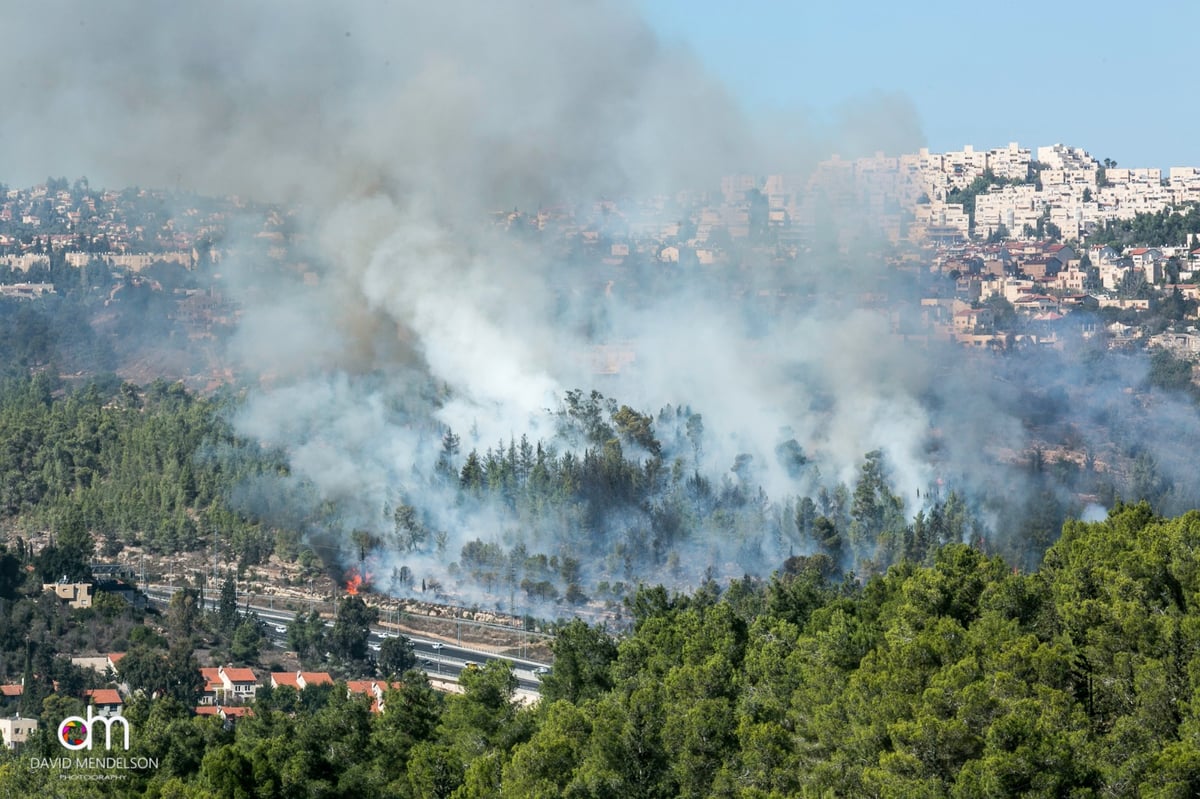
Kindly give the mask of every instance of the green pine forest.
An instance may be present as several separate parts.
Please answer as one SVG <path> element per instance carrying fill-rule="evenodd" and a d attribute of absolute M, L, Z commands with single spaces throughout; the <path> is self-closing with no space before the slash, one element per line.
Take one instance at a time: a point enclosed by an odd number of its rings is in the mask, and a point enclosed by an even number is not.
<path fill-rule="evenodd" d="M 643 587 L 628 602 L 634 629 L 619 639 L 577 620 L 561 629 L 540 704 L 524 708 L 512 702 L 515 678 L 496 663 L 466 676 L 464 695 L 437 695 L 418 672 L 405 673 L 378 716 L 339 687 L 301 696 L 282 689 L 259 697 L 254 716 L 231 725 L 192 714 L 174 699 L 136 700 L 126 712 L 136 733 L 128 757 L 156 757 L 158 769 L 128 772 L 124 781 L 61 781 L 53 769 L 29 769 L 29 757 L 55 757 L 59 750 L 45 734 L 0 764 L 0 796 L 288 797 L 1054 797 L 1192 797 L 1200 791 L 1200 512 L 1163 520 L 1143 504 L 1117 506 L 1103 523 L 1069 522 L 1036 571 L 1020 574 L 1001 559 L 960 544 L 942 547 L 929 567 L 903 562 L 864 583 L 836 580 L 826 557 L 793 558 L 769 579 L 705 585 L 687 596 Z"/>

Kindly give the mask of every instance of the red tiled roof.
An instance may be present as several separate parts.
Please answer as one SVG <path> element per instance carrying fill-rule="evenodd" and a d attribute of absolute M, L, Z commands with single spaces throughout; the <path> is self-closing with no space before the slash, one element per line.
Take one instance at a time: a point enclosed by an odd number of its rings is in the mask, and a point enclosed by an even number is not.
<path fill-rule="evenodd" d="M 376 684 L 371 680 L 353 680 L 347 682 L 347 687 L 349 692 L 366 694 L 372 691 L 372 687 Z"/>
<path fill-rule="evenodd" d="M 253 716 L 253 712 L 252 708 L 244 706 L 226 706 L 219 709 L 222 716 L 229 717 Z"/>
<path fill-rule="evenodd" d="M 218 668 L 201 667 L 200 671 L 206 682 L 204 691 L 209 692 L 223 690 L 223 683 L 220 677 Z"/>
<path fill-rule="evenodd" d="M 214 716 L 218 714 L 218 707 L 209 705 L 211 706 L 198 706 L 194 708 L 195 715 L 208 716 Z"/>
<path fill-rule="evenodd" d="M 313 685 L 332 684 L 333 680 L 330 674 L 325 672 L 301 672 L 302 676 L 306 685 Z"/>
<path fill-rule="evenodd" d="M 15 697 L 23 695 L 23 686 L 19 684 L 7 684 L 3 685 L 0 685 L 0 695 L 7 697 Z"/>
<path fill-rule="evenodd" d="M 107 657 L 110 662 L 115 666 L 126 654 L 123 652 L 119 652 L 117 653 L 109 653 Z"/>
<path fill-rule="evenodd" d="M 300 680 L 303 680 L 304 686 L 329 684 L 333 684 L 333 679 L 329 673 L 323 672 L 277 673 L 270 674 L 272 680 L 276 686 L 283 685 L 289 685 L 296 688 L 300 688 Z"/>
<path fill-rule="evenodd" d="M 86 697 L 90 698 L 95 705 L 119 705 L 124 703 L 118 691 L 114 689 L 103 688 L 105 689 L 89 689 L 84 692 Z"/>
<path fill-rule="evenodd" d="M 254 683 L 257 679 L 251 668 L 224 668 L 224 674 L 231 682 Z"/>

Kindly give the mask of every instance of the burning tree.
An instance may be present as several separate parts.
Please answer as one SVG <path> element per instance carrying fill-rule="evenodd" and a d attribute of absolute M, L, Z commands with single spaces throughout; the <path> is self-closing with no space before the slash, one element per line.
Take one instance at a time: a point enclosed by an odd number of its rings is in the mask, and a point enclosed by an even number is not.
<path fill-rule="evenodd" d="M 371 590 L 371 585 L 372 575 L 368 572 L 361 571 L 356 567 L 352 567 L 347 574 L 345 582 L 345 590 L 349 596 L 357 596 L 362 592 L 366 592 Z"/>

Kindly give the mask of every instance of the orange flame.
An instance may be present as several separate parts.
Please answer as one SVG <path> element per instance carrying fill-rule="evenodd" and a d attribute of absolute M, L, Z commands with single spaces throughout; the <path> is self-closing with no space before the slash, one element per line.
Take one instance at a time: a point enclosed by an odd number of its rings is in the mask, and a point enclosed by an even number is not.
<path fill-rule="evenodd" d="M 368 588 L 371 577 L 370 572 L 364 576 L 359 573 L 357 569 L 351 569 L 349 578 L 345 585 L 345 589 L 348 595 L 355 596 Z"/>

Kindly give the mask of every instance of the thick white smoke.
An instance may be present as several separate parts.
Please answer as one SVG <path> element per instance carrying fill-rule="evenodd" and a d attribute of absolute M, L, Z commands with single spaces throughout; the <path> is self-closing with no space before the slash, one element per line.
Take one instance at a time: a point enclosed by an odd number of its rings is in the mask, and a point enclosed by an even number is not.
<path fill-rule="evenodd" d="M 103 5 L 49 2 L 14 14 L 2 63 L 20 80 L 8 96 L 0 161 L 15 181 L 51 173 L 88 174 L 94 184 L 138 183 L 242 194 L 301 208 L 312 282 L 288 275 L 248 298 L 233 352 L 246 372 L 270 378 L 250 394 L 236 422 L 241 433 L 286 449 L 294 477 L 355 510 L 343 526 L 390 531 L 383 509 L 403 497 L 448 534 L 450 559 L 471 538 L 509 538 L 517 522 L 490 508 L 464 510 L 428 484 L 444 424 L 462 436 L 464 450 L 554 434 L 553 411 L 567 389 L 595 389 L 645 412 L 684 402 L 705 419 L 704 471 L 728 477 L 738 455 L 751 455 L 753 481 L 774 498 L 852 479 L 865 451 L 884 449 L 897 490 L 915 511 L 917 492 L 937 477 L 923 449 L 935 423 L 921 398 L 934 378 L 929 358 L 896 344 L 887 315 L 827 303 L 822 290 L 867 287 L 877 274 L 858 267 L 807 266 L 816 293 L 781 319 L 757 328 L 731 296 L 754 276 L 731 276 L 707 267 L 682 268 L 650 296 L 631 296 L 629 280 L 610 293 L 556 242 L 526 243 L 493 227 L 492 212 L 563 206 L 588 211 L 597 199 L 629 200 L 714 187 L 723 173 L 782 171 L 829 154 L 828 133 L 797 140 L 749 125 L 728 93 L 706 75 L 697 55 L 662 46 L 626 3 L 606 2 L 301 4 L 225 2 L 185 8 L 121 0 Z M 853 149 L 872 149 L 884 133 L 891 148 L 915 149 L 912 119 L 901 97 L 862 99 L 848 108 L 837 134 Z M 597 378 L 587 354 L 599 343 L 628 348 L 634 358 L 614 377 Z M 796 477 L 779 462 L 775 447 L 793 436 L 820 469 Z M 234 285 L 263 286 L 260 264 L 231 258 L 225 266 Z M 878 119 L 902 120 L 879 131 Z"/>

